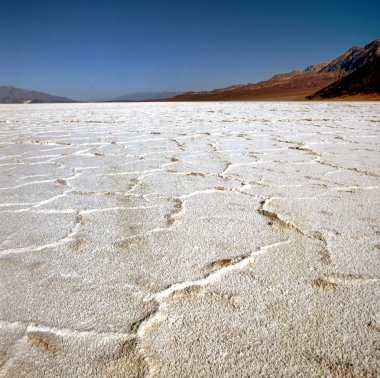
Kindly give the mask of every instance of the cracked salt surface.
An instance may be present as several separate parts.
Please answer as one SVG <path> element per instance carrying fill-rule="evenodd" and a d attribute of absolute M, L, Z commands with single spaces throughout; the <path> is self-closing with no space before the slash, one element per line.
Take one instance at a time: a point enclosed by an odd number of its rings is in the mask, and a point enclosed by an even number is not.
<path fill-rule="evenodd" d="M 329 377 L 379 377 L 380 369 L 378 354 L 380 321 L 380 278 L 379 181 L 380 109 L 377 103 L 239 103 L 0 105 L 0 275 L 1 279 L 0 332 L 0 377 L 115 377 L 250 377 L 254 376 Z"/>

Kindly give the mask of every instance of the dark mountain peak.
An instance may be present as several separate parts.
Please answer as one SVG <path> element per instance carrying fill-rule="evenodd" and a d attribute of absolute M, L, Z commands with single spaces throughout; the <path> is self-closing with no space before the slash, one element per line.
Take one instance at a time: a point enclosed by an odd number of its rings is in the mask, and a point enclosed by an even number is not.
<path fill-rule="evenodd" d="M 380 55 L 380 39 L 376 39 L 363 47 L 357 46 L 351 47 L 348 51 L 332 61 L 322 68 L 319 72 L 340 72 L 344 74 L 350 73 L 359 68 L 362 67 L 369 62 L 373 61 L 376 56 Z"/>
<path fill-rule="evenodd" d="M 370 49 L 374 47 L 380 47 L 380 38 L 378 38 L 376 39 L 369 43 L 370 44 L 365 45 L 364 49 Z"/>
<path fill-rule="evenodd" d="M 310 99 L 320 99 L 343 98 L 348 96 L 352 96 L 376 94 L 380 94 L 380 56 L 375 56 L 374 59 L 370 60 L 364 65 L 346 76 L 341 78 L 328 86 L 308 97 Z"/>

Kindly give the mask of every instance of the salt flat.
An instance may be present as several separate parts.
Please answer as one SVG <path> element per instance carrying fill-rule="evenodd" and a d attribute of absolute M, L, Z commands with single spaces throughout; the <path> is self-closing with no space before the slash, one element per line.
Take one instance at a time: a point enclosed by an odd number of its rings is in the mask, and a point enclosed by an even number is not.
<path fill-rule="evenodd" d="M 380 281 L 379 182 L 380 107 L 377 103 L 188 103 L 16 105 L 0 105 L 0 275 L 1 279 L 0 354 L 0 377 L 379 377 Z"/>

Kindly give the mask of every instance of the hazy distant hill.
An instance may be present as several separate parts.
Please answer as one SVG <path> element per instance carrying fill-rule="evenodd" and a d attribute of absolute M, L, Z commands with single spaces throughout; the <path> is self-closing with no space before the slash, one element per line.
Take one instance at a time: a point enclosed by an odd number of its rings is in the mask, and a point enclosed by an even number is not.
<path fill-rule="evenodd" d="M 181 94 L 184 92 L 175 92 L 164 91 L 160 92 L 137 92 L 123 95 L 113 99 L 110 101 L 142 101 L 157 100 L 161 99 L 170 98 Z"/>
<path fill-rule="evenodd" d="M 0 103 L 6 104 L 25 103 L 70 103 L 76 101 L 63 97 L 55 96 L 47 94 L 42 92 L 27 90 L 22 89 L 11 86 L 0 86 Z"/>
<path fill-rule="evenodd" d="M 187 92 L 172 99 L 174 101 L 231 101 L 254 100 L 297 100 L 331 98 L 362 94 L 379 94 L 378 84 L 380 71 L 378 67 L 377 59 L 380 55 L 380 38 L 363 47 L 353 47 L 343 54 L 332 61 L 309 66 L 303 71 L 295 71 L 284 74 L 278 74 L 267 80 L 252 84 L 237 85 L 212 91 L 194 92 Z M 322 91 L 326 88 L 326 92 Z"/>

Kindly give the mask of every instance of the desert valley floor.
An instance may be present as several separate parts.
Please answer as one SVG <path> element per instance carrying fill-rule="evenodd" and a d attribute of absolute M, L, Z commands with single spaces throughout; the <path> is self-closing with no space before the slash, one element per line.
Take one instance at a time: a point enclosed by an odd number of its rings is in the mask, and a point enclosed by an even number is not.
<path fill-rule="evenodd" d="M 380 125 L 380 103 L 195 103 L 0 105 L 0 377 L 380 377 L 380 232 L 379 227 Z"/>

